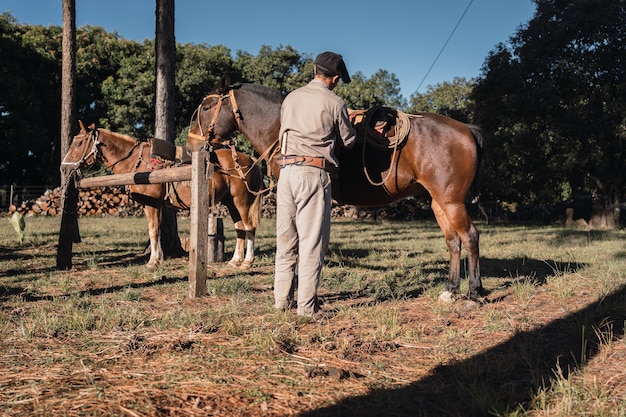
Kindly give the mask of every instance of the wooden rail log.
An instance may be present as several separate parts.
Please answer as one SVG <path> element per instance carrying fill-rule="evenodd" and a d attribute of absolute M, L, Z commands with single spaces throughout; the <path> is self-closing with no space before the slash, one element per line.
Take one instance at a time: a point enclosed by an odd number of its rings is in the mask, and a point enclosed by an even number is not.
<path fill-rule="evenodd" d="M 192 166 L 181 167 L 164 169 L 147 172 L 143 172 L 109 175 L 82 179 L 79 183 L 79 188 L 87 188 L 113 186 L 139 184 L 155 184 L 182 181 L 191 181 Z"/>

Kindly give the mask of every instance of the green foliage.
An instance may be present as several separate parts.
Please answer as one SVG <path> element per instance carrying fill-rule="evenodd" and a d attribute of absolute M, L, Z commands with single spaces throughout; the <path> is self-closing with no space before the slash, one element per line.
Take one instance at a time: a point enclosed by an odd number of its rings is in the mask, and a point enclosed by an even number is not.
<path fill-rule="evenodd" d="M 271 47 L 263 45 L 256 57 L 240 50 L 237 54 L 237 60 L 235 67 L 241 75 L 242 81 L 260 84 L 286 93 L 305 84 L 310 80 L 312 73 L 312 59 L 307 56 L 303 56 L 290 46 L 280 46 L 273 51 Z"/>
<path fill-rule="evenodd" d="M 106 32 L 102 27 L 87 26 L 77 29 L 76 41 L 77 47 L 77 87 L 76 91 L 78 110 L 81 119 L 87 124 L 95 123 L 103 127 L 107 122 L 106 114 L 110 105 L 103 93 L 102 87 L 103 81 L 110 77 L 114 77 L 120 69 L 120 64 L 125 57 L 138 54 L 143 46 L 139 43 L 119 38 L 118 34 Z M 78 125 L 74 128 L 78 130 Z"/>
<path fill-rule="evenodd" d="M 400 91 L 399 82 L 395 74 L 391 74 L 384 70 L 378 70 L 370 79 L 366 79 L 360 71 L 355 72 L 351 77 L 352 80 L 350 84 L 345 84 L 341 83 L 336 87 L 335 92 L 345 100 L 349 108 L 356 109 L 367 109 L 373 107 L 382 105 L 402 109 L 406 108 L 406 100 L 401 96 Z"/>
<path fill-rule="evenodd" d="M 0 138 L 6 158 L 0 162 L 0 173 L 5 183 L 42 184 L 53 186 L 59 183 L 60 145 L 61 27 L 20 25 L 8 12 L 0 16 Z M 78 119 L 88 125 L 92 123 L 142 139 L 154 136 L 155 48 L 153 39 L 139 42 L 124 39 L 99 27 L 86 25 L 77 29 L 76 40 L 76 87 Z M 233 81 L 258 83 L 287 93 L 309 82 L 313 73 L 313 57 L 300 53 L 290 46 L 262 47 L 256 56 L 240 50 L 233 59 L 231 50 L 222 45 L 178 44 L 177 49 L 176 78 L 176 144 L 185 144 L 189 126 L 197 106 L 223 75 L 230 75 Z M 401 107 L 405 104 L 399 92 L 399 82 L 394 75 L 381 70 L 369 80 L 358 74 L 356 82 L 337 89 L 354 108 L 364 108 L 380 104 Z M 237 137 L 238 147 L 252 153 L 246 138 Z"/>
<path fill-rule="evenodd" d="M 573 2 L 565 0 L 536 0 L 536 15 L 505 43 L 497 45 L 486 58 L 480 78 L 469 80 L 458 78 L 429 88 L 425 94 L 413 94 L 408 102 L 401 96 L 397 76 L 382 69 L 369 78 L 359 71 L 353 72 L 351 84 L 341 84 L 334 90 L 353 109 L 364 109 L 379 105 L 386 105 L 410 112 L 431 111 L 481 126 L 487 143 L 478 181 L 482 200 L 503 201 L 513 204 L 551 205 L 584 193 L 607 197 L 612 202 L 624 201 L 626 186 L 626 56 L 626 0 L 599 0 L 592 2 Z M 57 185 L 59 181 L 61 27 L 21 25 L 7 12 L 0 16 L 0 137 L 5 157 L 0 162 L 0 175 L 5 183 Z M 99 27 L 86 26 L 77 29 L 77 99 L 79 119 L 141 138 L 154 135 L 154 41 L 137 42 L 124 39 Z M 225 46 L 178 44 L 177 49 L 176 84 L 176 136 L 178 145 L 185 143 L 189 124 L 199 103 L 223 75 L 228 74 L 236 81 L 259 83 L 287 93 L 309 82 L 313 73 L 313 57 L 290 46 L 262 47 L 256 55 L 243 51 L 232 52 Z M 253 153 L 246 139 L 238 135 L 236 142 L 239 149 Z"/>
<path fill-rule="evenodd" d="M 143 47 L 134 54 L 121 57 L 119 68 L 116 73 L 106 78 L 102 84 L 102 90 L 105 101 L 109 104 L 106 114 L 106 119 L 102 120 L 102 124 L 107 128 L 141 138 L 148 137 L 153 134 L 154 124 L 155 78 L 154 69 L 155 63 L 154 44 L 150 41 L 144 41 Z"/>
<path fill-rule="evenodd" d="M 426 94 L 417 93 L 411 96 L 408 111 L 410 113 L 429 112 L 441 114 L 465 122 L 471 122 L 473 118 L 473 110 L 474 104 L 470 97 L 473 86 L 473 80 L 469 81 L 461 77 L 455 77 L 452 82 L 446 82 L 433 86 L 428 86 Z"/>
<path fill-rule="evenodd" d="M 622 64 L 626 58 L 626 0 L 602 0 L 591 2 L 575 2 L 560 0 L 536 0 L 537 12 L 531 21 L 511 38 L 509 45 L 501 44 L 488 56 L 483 69 L 484 76 L 477 82 L 473 95 L 478 122 L 491 137 L 484 162 L 483 194 L 491 197 L 533 204 L 558 203 L 563 197 L 560 190 L 571 190 L 570 197 L 583 192 L 605 197 L 610 201 L 623 200 L 626 187 L 626 67 Z"/>
<path fill-rule="evenodd" d="M 39 184 L 56 184 L 60 181 L 57 167 L 60 163 L 59 147 L 60 141 L 60 46 L 61 32 L 59 27 L 28 26 L 18 25 L 11 16 L 5 13 L 0 16 L 0 143 L 2 143 L 3 157 L 0 161 L 0 175 L 4 183 Z"/>
<path fill-rule="evenodd" d="M 177 46 L 176 81 L 176 93 L 177 99 L 176 120 L 177 132 L 184 132 L 184 141 L 186 142 L 187 129 L 192 115 L 203 99 L 217 83 L 222 75 L 232 71 L 233 63 L 230 50 L 222 45 L 214 46 L 186 44 Z"/>
<path fill-rule="evenodd" d="M 20 245 L 24 243 L 24 233 L 26 226 L 25 220 L 23 215 L 16 211 L 8 220 L 12 225 L 18 236 L 18 240 Z"/>

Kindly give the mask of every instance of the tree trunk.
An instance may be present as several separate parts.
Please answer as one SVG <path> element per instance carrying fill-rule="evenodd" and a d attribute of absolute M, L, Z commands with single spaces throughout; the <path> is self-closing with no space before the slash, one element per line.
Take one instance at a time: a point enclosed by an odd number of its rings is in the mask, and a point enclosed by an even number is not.
<path fill-rule="evenodd" d="M 591 217 L 589 221 L 589 225 L 592 229 L 607 230 L 613 230 L 617 228 L 619 223 L 620 213 L 619 208 L 617 204 L 608 205 L 603 201 L 598 201 L 593 204 Z"/>
<path fill-rule="evenodd" d="M 76 103 L 75 90 L 76 68 L 76 13 L 75 0 L 62 0 L 63 18 L 62 57 L 61 122 L 61 159 L 63 159 L 69 148 L 70 141 L 73 136 L 73 132 L 76 127 Z"/>
<path fill-rule="evenodd" d="M 174 28 L 175 15 L 174 10 L 174 0 L 156 0 L 156 33 L 155 37 L 156 59 L 155 130 L 155 137 L 174 144 L 176 132 L 174 122 L 175 100 L 175 76 L 176 46 Z M 167 207 L 162 210 L 160 225 L 161 229 L 161 245 L 165 256 L 176 257 L 185 254 L 180 242 L 178 232 L 176 210 Z"/>

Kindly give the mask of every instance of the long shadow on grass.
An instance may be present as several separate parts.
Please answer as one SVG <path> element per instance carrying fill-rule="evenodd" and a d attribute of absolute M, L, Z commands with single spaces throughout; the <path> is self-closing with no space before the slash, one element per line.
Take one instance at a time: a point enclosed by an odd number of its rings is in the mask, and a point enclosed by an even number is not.
<path fill-rule="evenodd" d="M 549 387 L 551 379 L 559 369 L 563 378 L 567 378 L 572 370 L 584 368 L 584 362 L 598 354 L 599 342 L 593 329 L 600 329 L 603 336 L 624 337 L 624 321 L 626 317 L 626 285 L 616 291 L 581 310 L 533 331 L 521 332 L 502 344 L 465 360 L 435 368 L 429 376 L 397 389 L 384 389 L 374 388 L 369 394 L 346 399 L 337 404 L 302 414 L 307 417 L 340 416 L 416 416 L 420 417 L 441 416 L 478 416 L 499 415 L 513 411 L 520 405 L 528 408 L 533 398 L 542 387 Z M 606 327 L 607 323 L 613 323 L 611 334 Z"/>
<path fill-rule="evenodd" d="M 0 298 L 18 295 L 22 295 L 25 302 L 50 301 L 65 297 L 76 296 L 80 297 L 89 296 L 96 296 L 126 290 L 130 288 L 134 289 L 145 288 L 177 283 L 183 281 L 187 281 L 188 277 L 179 277 L 173 278 L 162 277 L 162 280 L 137 283 L 130 283 L 102 288 L 85 290 L 70 294 L 65 294 L 53 296 L 49 295 L 34 295 L 23 288 L 13 287 L 4 289 L 4 293 L 0 291 Z"/>
<path fill-rule="evenodd" d="M 584 269 L 588 264 L 575 262 L 564 262 L 553 260 L 544 260 L 528 258 L 498 259 L 481 257 L 480 262 L 481 272 L 484 277 L 507 278 L 514 279 L 524 277 L 532 279 L 536 284 L 544 284 L 548 277 L 562 275 L 560 274 L 571 273 Z"/>
<path fill-rule="evenodd" d="M 585 268 L 587 264 L 525 258 L 505 259 L 481 258 L 481 269 L 483 277 L 506 279 L 504 286 L 510 286 L 516 280 L 527 280 L 536 286 L 544 285 L 549 277 L 565 274 L 570 274 Z M 339 293 L 324 295 L 325 300 L 344 300 L 364 297 L 363 291 L 368 295 L 376 295 L 376 301 L 383 301 L 394 298 L 416 298 L 422 295 L 428 287 L 447 282 L 448 278 L 448 260 L 440 260 L 427 263 L 419 267 L 419 275 L 410 277 L 398 276 L 387 276 L 384 283 L 396 288 L 390 288 L 388 297 L 371 288 L 359 291 L 343 291 Z M 357 262 L 356 259 L 366 258 L 369 253 L 365 250 L 356 249 L 356 250 L 343 251 L 344 259 L 341 263 L 327 260 L 327 267 L 363 268 L 369 271 L 387 272 L 390 268 L 386 266 L 379 266 Z M 461 271 L 467 271 L 467 259 L 463 259 Z M 468 278 L 462 274 L 462 279 Z M 379 281 L 373 281 L 373 286 Z M 417 282 L 420 277 L 425 277 Z M 436 278 L 425 278 L 435 276 Z"/>

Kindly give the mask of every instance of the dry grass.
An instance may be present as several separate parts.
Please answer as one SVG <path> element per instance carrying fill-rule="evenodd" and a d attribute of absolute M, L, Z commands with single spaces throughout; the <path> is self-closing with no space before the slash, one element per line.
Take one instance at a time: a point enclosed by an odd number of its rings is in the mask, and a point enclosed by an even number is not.
<path fill-rule="evenodd" d="M 431 222 L 370 222 L 336 221 L 321 290 L 323 306 L 331 317 L 323 323 L 311 323 L 272 308 L 274 223 L 266 219 L 259 234 L 256 266 L 248 272 L 233 271 L 220 264 L 210 266 L 209 296 L 193 300 L 187 298 L 187 260 L 170 258 L 156 273 L 144 269 L 145 219 L 80 219 L 82 243 L 75 245 L 74 268 L 70 271 L 54 270 L 59 219 L 28 218 L 25 243 L 19 245 L 9 222 L 0 218 L 0 413 L 4 415 L 133 416 L 276 415 L 331 416 L 344 415 L 447 416 L 626 416 L 626 344 L 624 336 L 626 313 L 626 269 L 625 232 L 583 232 L 553 227 L 514 225 L 481 226 L 481 267 L 490 302 L 481 306 L 462 300 L 450 305 L 436 301 L 445 284 L 448 256 L 437 225 Z M 180 219 L 181 234 L 186 232 L 187 220 Z M 232 232 L 228 229 L 227 251 L 232 244 Z"/>

